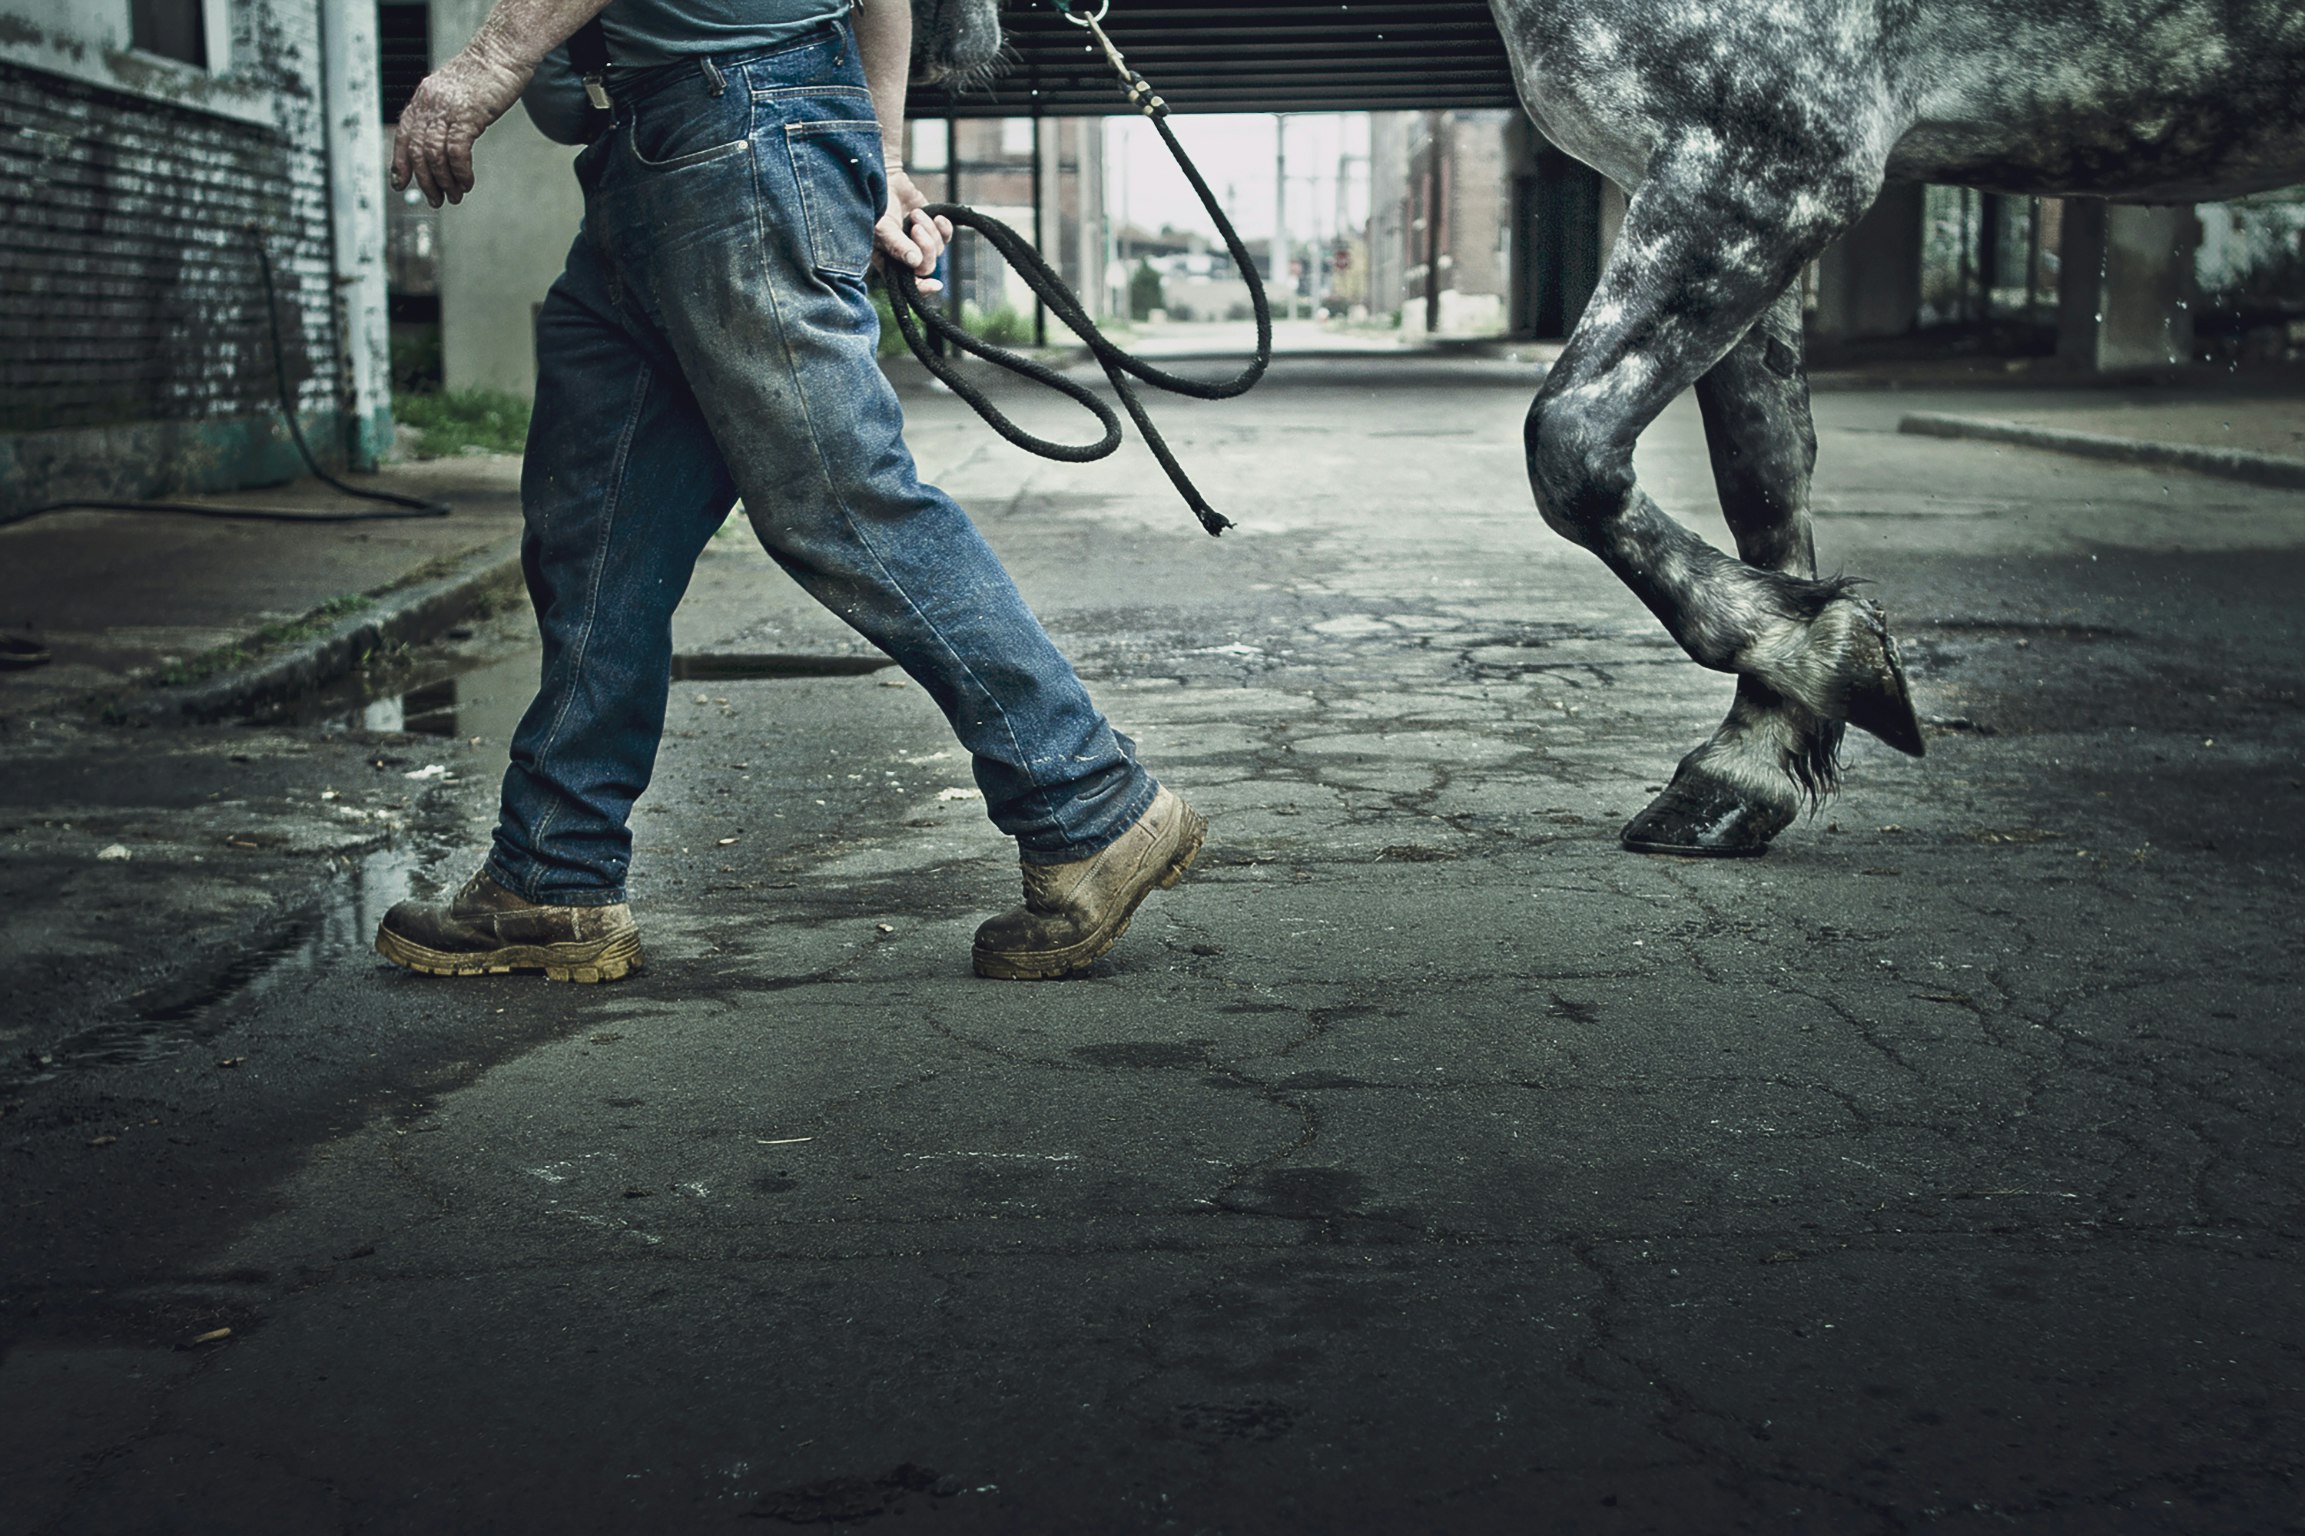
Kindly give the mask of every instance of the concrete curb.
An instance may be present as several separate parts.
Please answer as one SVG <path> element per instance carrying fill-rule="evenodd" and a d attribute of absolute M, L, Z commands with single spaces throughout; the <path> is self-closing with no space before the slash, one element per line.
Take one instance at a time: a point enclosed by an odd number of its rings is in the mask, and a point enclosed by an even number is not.
<path fill-rule="evenodd" d="M 2139 439 L 2037 426 L 2004 420 L 1935 413 L 1916 413 L 1903 416 L 1898 429 L 1903 434 L 2000 442 L 2116 462 L 2177 468 L 2264 486 L 2305 490 L 2305 460 L 2255 452 Z"/>
<path fill-rule="evenodd" d="M 158 689 L 159 696 L 128 702 L 123 713 L 160 722 L 212 722 L 315 691 L 357 670 L 372 655 L 389 647 L 420 644 L 519 590 L 522 579 L 517 539 L 468 553 L 438 578 L 377 589 L 372 605 L 322 633 L 277 650 L 244 667 L 187 687 Z"/>

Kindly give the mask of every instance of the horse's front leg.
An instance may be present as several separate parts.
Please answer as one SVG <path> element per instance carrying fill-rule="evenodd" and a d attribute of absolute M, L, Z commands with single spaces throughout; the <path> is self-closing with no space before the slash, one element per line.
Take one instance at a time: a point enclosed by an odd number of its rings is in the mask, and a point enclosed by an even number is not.
<path fill-rule="evenodd" d="M 1816 575 L 1808 496 L 1816 444 L 1802 359 L 1803 319 L 1799 290 L 1790 288 L 1696 386 L 1722 508 L 1741 559 L 1752 566 L 1807 579 Z M 1811 805 L 1835 788 L 1843 727 L 1743 674 L 1727 719 L 1712 737 L 1682 760 L 1671 784 L 1623 829 L 1622 844 L 1632 851 L 1715 857 L 1759 855 L 1797 815 L 1805 798 Z"/>
<path fill-rule="evenodd" d="M 1880 184 L 1856 162 L 1822 155 L 1801 166 L 1778 160 L 1738 164 L 1710 134 L 1661 146 L 1629 212 L 1600 287 L 1528 415 L 1526 440 L 1532 485 L 1548 525 L 1598 555 L 1657 616 L 1692 659 L 1755 684 L 1745 725 L 1793 706 L 1819 722 L 1803 734 L 1819 739 L 1846 721 L 1916 755 L 1922 743 L 1896 652 L 1876 605 L 1854 596 L 1851 582 L 1815 580 L 1805 550 L 1795 559 L 1774 550 L 1756 564 L 1729 557 L 1665 515 L 1639 487 L 1632 470 L 1633 444 L 1666 404 L 1717 366 L 1789 287 L 1802 266 L 1860 215 Z M 1778 771 L 1786 787 L 1771 808 L 1755 804 L 1755 828 L 1797 803 L 1797 778 Z M 1763 518 L 1746 520 L 1756 546 L 1771 542 Z M 1745 803 L 1731 796 L 1719 814 L 1738 813 Z"/>

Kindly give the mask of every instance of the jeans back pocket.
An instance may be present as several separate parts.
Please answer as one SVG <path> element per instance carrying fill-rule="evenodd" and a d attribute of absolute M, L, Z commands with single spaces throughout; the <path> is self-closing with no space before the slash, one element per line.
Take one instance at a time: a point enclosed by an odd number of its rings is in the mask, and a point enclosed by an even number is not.
<path fill-rule="evenodd" d="M 878 121 L 870 119 L 824 119 L 789 123 L 785 130 L 814 267 L 827 274 L 861 278 L 868 268 L 874 251 L 874 225 L 885 210 L 886 182 Z"/>

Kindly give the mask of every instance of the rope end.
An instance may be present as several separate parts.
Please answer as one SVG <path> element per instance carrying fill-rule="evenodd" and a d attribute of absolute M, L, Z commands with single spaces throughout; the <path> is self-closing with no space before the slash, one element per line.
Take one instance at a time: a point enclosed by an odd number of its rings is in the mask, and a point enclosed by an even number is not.
<path fill-rule="evenodd" d="M 1211 508 L 1202 505 L 1194 508 L 1195 513 L 1206 533 L 1213 537 L 1221 536 L 1226 530 L 1237 526 L 1234 522 Z"/>

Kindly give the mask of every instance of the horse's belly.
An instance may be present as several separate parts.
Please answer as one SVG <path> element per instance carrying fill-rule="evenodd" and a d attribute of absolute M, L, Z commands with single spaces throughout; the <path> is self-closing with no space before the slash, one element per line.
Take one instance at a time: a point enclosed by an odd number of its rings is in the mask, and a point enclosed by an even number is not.
<path fill-rule="evenodd" d="M 2230 197 L 2305 181 L 2305 129 L 2253 132 L 2213 122 L 2144 118 L 2095 125 L 2075 119 L 2030 130 L 2015 124 L 1922 123 L 1909 130 L 1891 153 L 1887 172 L 1892 178 L 1958 184 L 2015 194 L 2095 196 L 2127 201 L 2178 203 Z"/>
<path fill-rule="evenodd" d="M 1966 184 L 2019 193 L 2092 195 L 2140 201 L 2189 201 L 2305 181 L 2305 23 L 2286 0 L 2169 0 L 2150 11 L 2115 5 L 2080 16 L 2070 0 L 2005 2 L 1980 9 L 1969 0 L 1941 0 L 1899 41 L 1899 76 L 1908 84 L 1907 126 L 1889 159 L 1891 176 Z"/>

